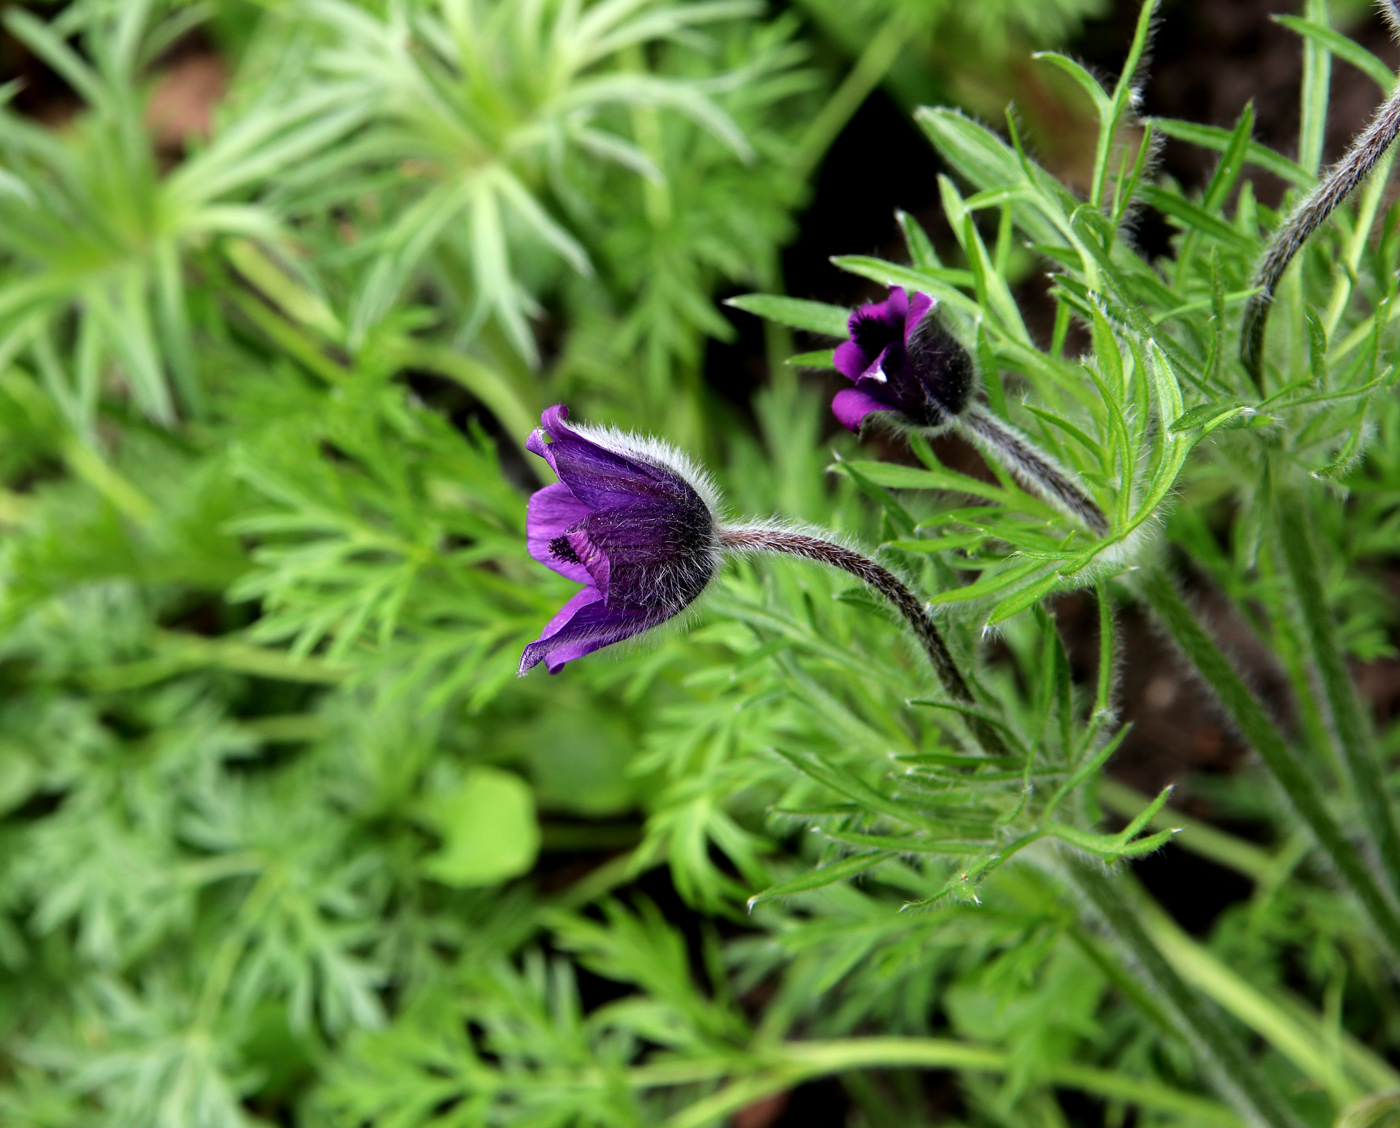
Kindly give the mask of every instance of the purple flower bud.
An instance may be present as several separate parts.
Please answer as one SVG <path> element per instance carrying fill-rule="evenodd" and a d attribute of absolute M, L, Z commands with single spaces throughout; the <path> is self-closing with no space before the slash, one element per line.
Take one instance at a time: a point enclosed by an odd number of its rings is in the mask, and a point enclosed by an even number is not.
<path fill-rule="evenodd" d="M 533 558 L 585 587 L 573 596 L 524 651 L 519 669 L 521 675 L 543 660 L 552 674 L 567 662 L 645 631 L 680 613 L 700 595 L 720 565 L 715 492 L 704 476 L 672 448 L 621 432 L 566 425 L 567 408 L 555 405 L 542 414 L 542 429 L 532 432 L 526 448 L 545 459 L 561 480 L 533 494 L 527 512 L 527 546 Z"/>
<path fill-rule="evenodd" d="M 927 295 L 916 292 L 910 299 L 902 287 L 893 286 L 887 300 L 859 307 L 849 318 L 850 339 L 835 348 L 835 367 L 856 385 L 837 393 L 831 406 L 840 423 L 857 432 L 868 415 L 878 412 L 893 413 L 893 421 L 921 428 L 939 427 L 962 412 L 972 392 L 973 365 L 966 351 L 941 324 L 932 312 L 936 303 Z"/>

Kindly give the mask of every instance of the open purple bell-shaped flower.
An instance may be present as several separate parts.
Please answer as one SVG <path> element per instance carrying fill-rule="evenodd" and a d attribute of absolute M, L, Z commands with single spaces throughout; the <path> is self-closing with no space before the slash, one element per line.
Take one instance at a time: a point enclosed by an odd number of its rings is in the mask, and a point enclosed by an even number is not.
<path fill-rule="evenodd" d="M 567 409 L 557 405 L 543 412 L 542 427 L 529 435 L 527 449 L 547 460 L 560 479 L 532 495 L 527 510 L 527 548 L 533 558 L 583 586 L 524 650 L 519 668 L 521 675 L 543 661 L 553 674 L 570 661 L 661 624 L 689 607 L 719 571 L 724 554 L 781 553 L 847 571 L 892 603 L 912 629 L 946 691 L 956 702 L 973 704 L 970 688 L 955 664 L 926 605 L 893 572 L 846 546 L 815 535 L 819 530 L 787 527 L 773 521 L 734 525 L 721 524 L 717 496 L 707 477 L 677 452 L 663 444 L 617 431 L 566 425 Z M 973 716 L 967 726 L 979 742 L 996 756 L 1008 753 L 996 729 Z"/>
<path fill-rule="evenodd" d="M 527 547 L 532 557 L 565 577 L 584 585 L 524 650 L 519 669 L 521 675 L 543 660 L 552 674 L 567 662 L 650 629 L 680 613 L 698 597 L 721 565 L 714 491 L 704 476 L 672 448 L 619 432 L 566 425 L 567 408 L 557 405 L 543 412 L 542 427 L 531 434 L 526 448 L 545 459 L 561 480 L 533 494 L 527 512 Z"/>
<path fill-rule="evenodd" d="M 975 373 L 968 353 L 933 315 L 934 300 L 921 292 L 908 297 L 903 287 L 893 286 L 886 301 L 860 306 L 849 318 L 850 339 L 835 348 L 835 367 L 856 385 L 838 392 L 831 405 L 838 420 L 851 431 L 859 431 L 868 415 L 885 412 L 891 422 L 921 429 L 939 427 L 960 414 L 969 402 Z"/>

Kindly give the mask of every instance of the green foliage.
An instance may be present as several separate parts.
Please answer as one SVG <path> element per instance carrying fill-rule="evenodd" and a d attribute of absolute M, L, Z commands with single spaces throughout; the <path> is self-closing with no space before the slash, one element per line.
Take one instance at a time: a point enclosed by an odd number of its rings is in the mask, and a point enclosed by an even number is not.
<path fill-rule="evenodd" d="M 812 162 L 893 35 L 987 41 L 977 65 L 1068 32 L 1091 4 L 844 5 L 869 27 L 836 40 L 871 65 L 836 84 L 807 26 L 749 0 L 304 0 L 273 6 L 90 2 L 52 19 L 10 12 L 10 31 L 69 84 L 82 106 L 61 131 L 0 108 L 0 1121 L 27 1126 L 712 1124 L 814 1078 L 839 1076 L 858 1123 L 1370 1123 L 1385 1115 L 1396 1039 L 1391 729 L 1373 727 L 1344 664 L 1392 654 L 1400 428 L 1393 390 L 1399 210 L 1382 215 L 1379 180 L 1320 233 L 1281 288 L 1261 395 L 1236 358 L 1239 314 L 1277 214 L 1255 200 L 1252 168 L 1307 189 L 1315 172 L 1233 132 L 1133 116 L 1151 4 L 1111 89 L 1060 55 L 1042 59 L 1087 94 L 1099 128 L 1088 200 L 1079 199 L 1008 138 L 950 108 L 915 115 L 948 171 L 938 184 L 954 242 L 940 248 L 903 212 L 908 263 L 842 255 L 852 275 L 929 292 L 979 362 L 989 404 L 1082 481 L 1110 517 L 1111 535 L 1095 541 L 996 467 L 979 477 L 945 465 L 922 438 L 897 462 L 822 435 L 827 404 L 788 366 L 752 397 L 752 427 L 725 417 L 699 378 L 706 340 L 731 332 L 712 301 L 720 286 L 771 289 Z M 520 452 L 540 406 L 567 397 L 578 417 L 640 425 L 708 455 L 735 510 L 815 521 L 870 544 L 929 599 L 978 703 L 951 706 L 888 614 L 846 578 L 786 560 L 735 565 L 682 634 L 516 681 L 518 654 L 574 588 L 527 558 L 523 502 L 539 467 Z M 1104 780 L 1121 743 L 1118 614 L 1129 602 L 1152 606 L 1264 762 L 1194 788 L 1252 837 L 1247 843 Z M 164 168 L 143 119 L 164 51 L 204 16 L 236 69 L 211 135 Z M 1176 841 L 1242 873 L 1253 886 L 1205 938 L 1186 937 L 1123 871 Z M 1276 655 L 1296 716 L 1281 725 L 1161 572 L 1184 561 Z M 730 302 L 802 337 L 798 367 L 827 367 L 847 311 L 771 293 Z M 1322 136 L 1328 57 L 1383 76 L 1362 49 L 1316 20 L 1292 23 L 1312 51 L 1303 136 Z M 1206 190 L 1188 193 L 1152 171 L 1156 137 L 1177 136 L 1222 154 Z M 1017 298 L 1029 250 L 1053 270 L 1051 339 L 1033 334 Z M 1068 649 L 1048 599 L 1073 591 L 1098 613 L 1087 658 Z M 1178 230 L 1170 257 L 1145 261 L 1131 226 L 1149 208 Z M 956 1096 L 932 1109 L 927 1072 L 955 1073 Z M 979 748 L 970 713 L 1004 737 L 1004 754 Z"/>

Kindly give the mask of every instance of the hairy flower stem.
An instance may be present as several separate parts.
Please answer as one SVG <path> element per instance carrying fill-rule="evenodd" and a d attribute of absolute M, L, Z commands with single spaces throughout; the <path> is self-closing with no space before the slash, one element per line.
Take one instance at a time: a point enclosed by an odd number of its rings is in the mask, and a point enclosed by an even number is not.
<path fill-rule="evenodd" d="M 684 1106 L 661 1124 L 661 1128 L 701 1128 L 721 1121 L 771 1095 L 788 1092 L 801 1083 L 822 1076 L 847 1074 L 855 1070 L 908 1068 L 928 1070 L 958 1070 L 986 1074 L 1012 1073 L 1018 1063 L 1016 1054 L 951 1039 L 867 1035 L 840 1039 L 807 1039 L 757 1047 L 752 1054 L 737 1059 L 734 1055 L 662 1065 L 633 1067 L 625 1078 L 634 1089 L 654 1089 L 664 1085 L 730 1079 L 712 1094 Z M 1069 1063 L 1044 1063 L 1036 1076 L 1045 1083 L 1136 1106 L 1144 1111 L 1166 1113 L 1199 1128 L 1239 1128 L 1239 1118 L 1225 1105 L 1162 1083 L 1130 1077 L 1121 1070 L 1098 1069 Z"/>
<path fill-rule="evenodd" d="M 1341 760 L 1351 781 L 1371 850 L 1392 896 L 1400 895 L 1400 832 L 1386 786 L 1384 757 L 1378 751 L 1369 721 L 1356 694 L 1326 593 L 1319 563 L 1312 545 L 1302 497 L 1286 498 L 1278 508 L 1279 533 L 1278 540 L 1309 641 L 1309 645 L 1342 753 Z"/>
<path fill-rule="evenodd" d="M 1400 133 L 1400 88 L 1381 107 L 1373 121 L 1358 137 L 1322 183 L 1292 212 L 1284 226 L 1276 234 L 1254 276 L 1251 284 L 1259 290 L 1248 302 L 1243 321 L 1240 358 L 1256 387 L 1263 394 L 1262 360 L 1266 325 L 1275 290 L 1286 268 L 1313 232 L 1368 176 Z M 1393 0 L 1387 0 L 1381 6 L 1395 31 L 1396 15 Z"/>
<path fill-rule="evenodd" d="M 1192 1048 L 1201 1070 L 1213 1087 L 1249 1125 L 1259 1128 L 1300 1128 L 1302 1122 L 1279 1095 L 1278 1087 L 1265 1079 L 1223 1016 L 1177 974 L 1144 928 L 1132 903 L 1125 896 L 1122 882 L 1112 880 L 1097 864 L 1074 858 L 1065 859 L 1065 876 L 1123 950 L 1130 968 L 1169 1025 Z"/>
<path fill-rule="evenodd" d="M 1139 591 L 1183 653 L 1213 691 L 1243 737 L 1254 748 L 1302 821 L 1306 824 L 1344 882 L 1351 888 L 1388 948 L 1392 965 L 1400 965 L 1400 912 L 1346 832 L 1328 810 L 1320 784 L 1271 719 L 1260 702 L 1199 623 L 1169 577 L 1160 570 L 1150 570 L 1138 578 Z"/>
<path fill-rule="evenodd" d="M 719 531 L 720 544 L 725 550 L 748 553 L 778 553 L 796 556 L 828 565 L 852 574 L 891 602 L 911 627 L 949 697 L 970 710 L 964 714 L 967 725 L 983 749 L 989 754 L 1003 756 L 1011 754 L 1001 734 L 975 711 L 978 705 L 935 624 L 927 606 L 894 574 L 874 561 L 841 545 L 799 532 L 763 527 L 722 527 Z"/>
<path fill-rule="evenodd" d="M 974 404 L 967 407 L 956 419 L 955 426 L 962 431 L 978 446 L 989 451 L 1027 488 L 1053 505 L 1071 514 L 1100 538 L 1108 534 L 1109 526 L 1103 511 L 1084 491 L 1018 432 L 994 415 Z"/>

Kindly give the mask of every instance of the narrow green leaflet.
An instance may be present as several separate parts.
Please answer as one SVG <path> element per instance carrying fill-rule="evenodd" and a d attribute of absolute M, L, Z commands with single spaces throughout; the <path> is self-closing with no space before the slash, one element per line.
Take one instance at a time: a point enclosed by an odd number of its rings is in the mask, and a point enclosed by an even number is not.
<path fill-rule="evenodd" d="M 833 337 L 846 337 L 850 311 L 822 303 L 776 295 L 762 294 L 746 294 L 727 299 L 726 304 L 791 327 Z"/>

